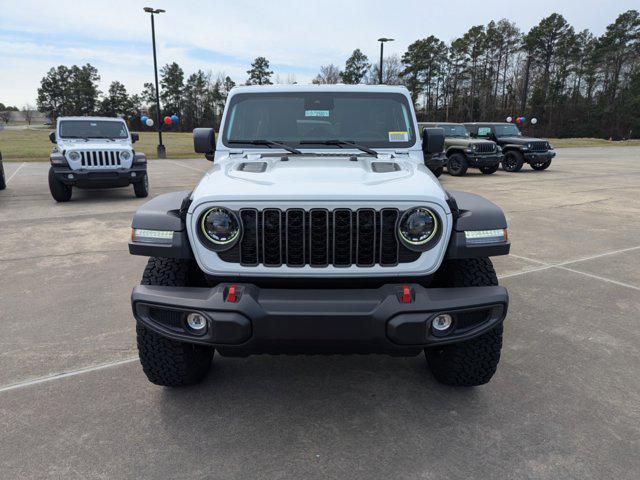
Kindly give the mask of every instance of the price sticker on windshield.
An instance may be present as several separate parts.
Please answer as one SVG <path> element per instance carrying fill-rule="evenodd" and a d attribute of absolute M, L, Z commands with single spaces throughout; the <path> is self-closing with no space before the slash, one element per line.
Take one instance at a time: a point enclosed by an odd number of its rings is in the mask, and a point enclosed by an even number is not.
<path fill-rule="evenodd" d="M 305 117 L 329 117 L 330 115 L 330 111 L 328 110 L 305 110 Z"/>
<path fill-rule="evenodd" d="M 409 136 L 407 131 L 389 131 L 388 134 L 389 142 L 408 142 L 409 140 Z"/>

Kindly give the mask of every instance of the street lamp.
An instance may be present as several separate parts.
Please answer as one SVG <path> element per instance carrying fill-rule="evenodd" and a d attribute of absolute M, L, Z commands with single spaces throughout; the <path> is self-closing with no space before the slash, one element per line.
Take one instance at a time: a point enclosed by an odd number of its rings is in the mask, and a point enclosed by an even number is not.
<path fill-rule="evenodd" d="M 155 83 L 156 105 L 156 123 L 159 139 L 159 143 L 157 147 L 157 156 L 160 160 L 166 158 L 166 150 L 162 140 L 162 124 L 160 118 L 160 109 L 159 88 L 156 51 L 155 32 L 154 15 L 162 13 L 166 11 L 162 9 L 155 9 L 151 7 L 144 7 L 144 12 L 149 13 L 151 18 L 152 40 L 154 64 Z"/>
<path fill-rule="evenodd" d="M 382 84 L 383 82 L 383 49 L 384 43 L 394 41 L 394 40 L 395 39 L 382 37 L 377 40 L 380 42 L 380 60 L 379 79 L 379 83 Z"/>

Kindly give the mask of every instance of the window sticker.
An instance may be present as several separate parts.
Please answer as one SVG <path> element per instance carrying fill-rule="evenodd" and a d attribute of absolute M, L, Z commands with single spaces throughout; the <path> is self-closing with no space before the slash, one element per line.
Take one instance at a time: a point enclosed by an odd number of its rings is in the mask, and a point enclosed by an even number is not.
<path fill-rule="evenodd" d="M 409 136 L 407 131 L 390 131 L 389 133 L 388 131 L 389 142 L 408 142 L 409 140 Z"/>
<path fill-rule="evenodd" d="M 328 110 L 305 110 L 305 117 L 329 117 L 330 115 L 330 111 Z"/>

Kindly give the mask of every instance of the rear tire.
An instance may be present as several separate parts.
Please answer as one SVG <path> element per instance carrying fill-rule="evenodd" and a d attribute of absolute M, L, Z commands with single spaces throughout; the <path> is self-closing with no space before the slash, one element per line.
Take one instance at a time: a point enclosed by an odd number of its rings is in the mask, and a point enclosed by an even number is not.
<path fill-rule="evenodd" d="M 431 169 L 430 169 L 434 176 L 437 178 L 441 176 L 443 172 L 443 167 L 437 167 L 439 168 Z"/>
<path fill-rule="evenodd" d="M 483 174 L 488 175 L 495 173 L 498 169 L 499 168 L 499 164 L 494 165 L 496 166 L 485 166 L 479 167 L 479 169 Z"/>
<path fill-rule="evenodd" d="M 52 196 L 56 202 L 66 202 L 70 200 L 72 195 L 72 187 L 64 184 L 55 177 L 53 168 L 50 168 L 49 173 L 48 180 L 50 191 Z"/>
<path fill-rule="evenodd" d="M 148 176 L 145 172 L 143 179 L 133 184 L 134 190 L 136 197 L 141 198 L 146 198 L 149 193 Z"/>
<path fill-rule="evenodd" d="M 468 167 L 468 163 L 465 156 L 460 153 L 453 153 L 448 160 L 447 166 L 447 170 L 450 175 L 457 176 L 463 176 L 466 174 Z"/>
<path fill-rule="evenodd" d="M 443 384 L 455 386 L 476 386 L 488 383 L 495 373 L 499 362 L 502 344 L 503 325 L 501 324 L 474 339 L 450 345 L 432 347 L 425 349 L 425 354 L 428 365 L 435 378 Z M 443 266 L 438 279 L 438 287 L 465 287 L 498 285 L 498 279 L 492 264 L 488 258 L 451 260 Z"/>
<path fill-rule="evenodd" d="M 210 370 L 214 349 L 211 347 L 181 342 L 163 337 L 138 322 L 136 328 L 139 357 L 145 374 L 152 383 L 163 386 L 173 387 L 194 384 L 200 382 Z M 192 282 L 192 263 L 173 259 L 152 257 L 149 260 L 141 281 L 141 285 L 184 286 L 190 286 Z"/>
<path fill-rule="evenodd" d="M 524 157 L 519 151 L 511 150 L 505 153 L 504 158 L 502 162 L 502 167 L 504 171 L 511 172 L 518 172 L 522 169 L 524 162 Z"/>
<path fill-rule="evenodd" d="M 540 164 L 531 164 L 531 168 L 534 170 L 539 171 L 545 170 L 550 166 L 551 162 L 551 160 L 548 160 L 547 162 Z"/>
<path fill-rule="evenodd" d="M 1 158 L 1 154 L 0 157 L 0 190 L 4 190 L 6 188 L 6 184 L 4 171 L 3 164 Z"/>

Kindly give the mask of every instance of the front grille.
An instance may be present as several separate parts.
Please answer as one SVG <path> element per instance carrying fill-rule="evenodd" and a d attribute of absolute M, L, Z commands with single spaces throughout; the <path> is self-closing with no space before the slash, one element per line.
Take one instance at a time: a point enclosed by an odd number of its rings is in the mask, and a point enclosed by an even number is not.
<path fill-rule="evenodd" d="M 87 168 L 112 167 L 120 167 L 121 165 L 120 152 L 116 151 L 104 151 L 89 150 L 85 151 L 81 151 L 81 166 Z"/>
<path fill-rule="evenodd" d="M 546 151 L 548 150 L 546 141 L 533 141 L 535 142 L 530 142 L 531 146 L 530 150 L 533 151 Z"/>
<path fill-rule="evenodd" d="M 273 208 L 268 208 L 261 211 L 254 209 L 241 209 L 237 213 L 243 228 L 242 238 L 232 249 L 218 254 L 223 261 L 248 266 L 278 267 L 284 265 L 291 267 L 348 267 L 354 265 L 360 267 L 389 266 L 416 261 L 421 254 L 407 249 L 399 243 L 396 237 L 396 225 L 401 211 L 391 208 L 378 210 L 365 208 L 356 210 L 340 208 L 331 211 L 326 209 L 289 209 L 285 211 Z"/>
<path fill-rule="evenodd" d="M 477 142 L 475 151 L 480 154 L 491 153 L 495 152 L 495 144 L 491 143 L 486 143 L 482 142 L 484 143 L 478 143 Z"/>

